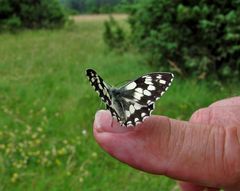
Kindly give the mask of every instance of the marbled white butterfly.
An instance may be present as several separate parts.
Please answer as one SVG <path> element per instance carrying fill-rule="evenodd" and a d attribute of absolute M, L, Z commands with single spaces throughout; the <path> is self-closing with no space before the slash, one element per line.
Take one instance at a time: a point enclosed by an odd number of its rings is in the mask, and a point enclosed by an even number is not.
<path fill-rule="evenodd" d="M 154 102 L 160 98 L 165 92 L 171 84 L 174 76 L 172 73 L 167 73 L 159 72 L 147 74 L 138 78 L 137 79 L 126 84 L 121 87 L 117 88 L 113 87 L 105 82 L 103 80 L 95 71 L 91 69 L 87 69 L 86 74 L 91 84 L 95 89 L 95 90 L 106 105 L 106 108 L 111 111 L 112 116 L 118 120 L 121 125 L 130 126 L 134 126 L 144 121 L 148 117 L 150 116 L 154 108 Z"/>

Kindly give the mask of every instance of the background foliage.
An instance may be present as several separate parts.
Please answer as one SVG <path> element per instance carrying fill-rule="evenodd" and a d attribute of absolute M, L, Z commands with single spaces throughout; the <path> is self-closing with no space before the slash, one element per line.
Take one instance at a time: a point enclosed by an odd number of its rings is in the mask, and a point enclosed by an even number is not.
<path fill-rule="evenodd" d="M 124 31 L 117 21 L 116 21 L 111 15 L 109 20 L 104 22 L 104 25 L 105 29 L 103 35 L 103 39 L 108 46 L 112 48 L 116 49 L 120 51 L 122 51 L 126 50 L 126 35 Z"/>
<path fill-rule="evenodd" d="M 121 12 L 126 12 L 128 9 L 128 5 L 129 5 L 136 1 L 137 0 L 60 0 L 61 3 L 69 9 L 71 13 L 76 13 L 74 14 L 81 13 L 102 13 Z"/>
<path fill-rule="evenodd" d="M 17 34 L 7 33 L 0 34 L 0 146 L 0 190 L 15 191 L 34 191 L 51 190 L 64 191 L 68 190 L 75 191 L 124 190 L 128 191 L 137 190 L 145 191 L 154 190 L 177 190 L 175 181 L 163 176 L 151 175 L 134 169 L 112 158 L 99 147 L 92 134 L 92 126 L 96 111 L 105 107 L 91 86 L 85 75 L 86 68 L 94 68 L 110 85 L 121 86 L 120 82 L 133 79 L 139 76 L 156 70 L 142 62 L 142 54 L 132 51 L 126 51 L 121 54 L 106 51 L 106 47 L 102 38 L 104 20 L 96 16 L 86 22 L 85 17 L 81 16 L 75 24 L 58 30 L 25 30 Z M 215 86 L 207 81 L 201 81 L 193 79 L 182 80 L 176 76 L 171 86 L 166 94 L 156 104 L 155 114 L 168 116 L 173 118 L 187 120 L 196 109 L 207 106 L 216 100 L 230 96 L 237 95 L 240 90 L 239 84 L 228 84 L 220 86 Z M 121 26 L 128 26 L 124 20 L 116 19 Z"/>
<path fill-rule="evenodd" d="M 57 0 L 50 0 L 52 1 L 44 0 L 37 0 L 33 1 L 25 0 L 0 0 L 0 30 L 15 30 L 19 28 L 53 28 L 63 26 L 66 20 L 64 12 L 62 8 Z"/>
<path fill-rule="evenodd" d="M 236 79 L 240 77 L 240 61 L 239 57 L 240 53 L 240 1 L 236 0 L 230 1 L 210 1 L 204 0 L 191 2 L 182 0 L 178 1 L 158 0 L 150 0 L 148 1 L 142 1 L 134 6 L 131 12 L 129 22 L 131 26 L 131 42 L 142 52 L 146 54 L 147 62 L 162 70 L 172 70 L 186 76 L 191 75 L 203 79 L 210 76 L 214 76 L 221 80 L 232 79 Z M 111 34 L 110 37 L 115 35 Z"/>
<path fill-rule="evenodd" d="M 187 14 L 175 20 L 183 23 L 174 25 L 170 22 L 176 8 L 171 2 L 149 0 L 149 5 L 145 2 L 128 5 L 129 1 L 125 0 L 126 10 L 131 10 L 130 26 L 125 19 L 127 15 L 115 16 L 109 22 L 104 24 L 106 15 L 82 16 L 73 17 L 76 23 L 56 30 L 47 30 L 38 28 L 50 28 L 63 25 L 65 20 L 64 14 L 61 7 L 57 1 L 38 0 L 31 3 L 26 0 L 0 0 L 0 30 L 22 28 L 36 28 L 40 30 L 23 30 L 18 33 L 10 33 L 6 32 L 0 34 L 0 154 L 0 190 L 14 191 L 71 190 L 95 191 L 104 190 L 177 190 L 175 181 L 163 176 L 156 176 L 138 171 L 112 158 L 98 146 L 92 134 L 92 126 L 95 112 L 104 107 L 99 98 L 90 85 L 85 75 L 85 68 L 94 68 L 109 84 L 118 85 L 122 82 L 133 79 L 143 74 L 169 67 L 166 60 L 172 60 L 171 69 L 188 76 L 206 74 L 210 71 L 222 71 L 216 68 L 212 70 L 208 63 L 206 67 L 207 72 L 202 72 L 199 62 L 200 55 L 190 54 L 184 43 L 188 43 L 190 50 L 194 49 L 192 40 L 199 35 L 191 36 L 183 36 L 184 26 L 195 26 L 191 19 L 183 22 Z M 240 89 L 239 83 L 219 83 L 215 84 L 210 81 L 193 78 L 182 79 L 176 76 L 170 89 L 156 104 L 155 114 L 168 116 L 172 118 L 187 120 L 194 111 L 202 107 L 206 107 L 214 101 L 239 94 Z M 237 18 L 232 19 L 225 23 L 238 43 L 237 32 Z M 171 55 L 171 51 L 177 50 L 173 43 L 176 37 L 176 45 L 180 44 L 183 57 L 178 60 L 173 59 L 175 54 L 179 57 L 177 53 Z M 229 58 L 233 59 L 236 52 L 227 52 L 235 46 L 232 40 L 228 46 L 222 46 Z M 209 38 L 215 48 L 225 38 L 215 40 L 211 38 L 215 27 L 209 29 Z M 180 5 L 179 11 L 188 10 L 191 14 L 193 4 L 189 3 Z M 110 46 L 121 50 L 121 54 L 107 51 L 104 39 Z M 193 55 L 194 66 L 190 68 L 186 66 L 184 61 L 193 59 L 184 55 Z M 206 44 L 206 40 L 201 43 L 195 40 L 202 51 Z M 144 58 L 147 54 L 149 60 L 156 68 L 146 64 Z M 215 56 L 207 46 L 205 56 Z M 206 9 L 216 11 L 214 6 L 208 4 Z M 162 29 L 157 18 L 165 23 Z M 154 30 L 152 22 L 160 25 Z M 233 16 L 237 12 L 238 8 L 233 7 Z M 159 65 L 161 59 L 165 60 L 164 65 Z M 206 19 L 214 16 L 211 11 Z M 161 6 L 157 4 L 153 6 L 153 2 L 161 2 Z M 180 34 L 172 33 L 177 29 Z M 136 51 L 132 44 L 140 51 Z M 223 10 L 222 14 L 227 15 Z M 197 21 L 196 17 L 192 20 Z M 188 21 L 192 24 L 187 25 Z"/>

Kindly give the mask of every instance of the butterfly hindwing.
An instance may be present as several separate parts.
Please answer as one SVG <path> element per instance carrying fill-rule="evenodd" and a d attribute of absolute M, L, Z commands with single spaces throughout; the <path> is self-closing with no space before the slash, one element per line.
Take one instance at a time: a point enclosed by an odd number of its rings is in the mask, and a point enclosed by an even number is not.
<path fill-rule="evenodd" d="M 139 122 L 141 122 L 146 118 L 151 115 L 151 113 L 154 108 L 155 101 L 161 97 L 165 92 L 171 84 L 171 83 L 173 79 L 173 74 L 169 73 L 153 73 L 146 75 L 139 78 L 134 81 L 132 81 L 125 85 L 119 89 L 122 92 L 123 102 L 127 102 L 121 105 L 126 106 L 128 106 L 123 108 L 126 115 L 126 120 L 125 125 L 130 126 L 128 125 L 132 125 L 134 126 Z"/>
<path fill-rule="evenodd" d="M 152 111 L 154 108 L 154 104 L 147 106 L 142 106 L 141 109 L 137 110 L 135 110 L 133 114 L 129 115 L 126 119 L 126 122 L 123 124 L 126 126 L 136 126 L 136 125 L 141 123 L 142 122 L 150 116 Z"/>

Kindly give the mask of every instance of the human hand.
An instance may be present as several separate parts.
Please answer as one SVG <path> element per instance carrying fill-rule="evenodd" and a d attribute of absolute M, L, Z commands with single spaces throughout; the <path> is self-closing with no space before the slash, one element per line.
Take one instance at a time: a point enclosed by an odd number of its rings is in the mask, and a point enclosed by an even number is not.
<path fill-rule="evenodd" d="M 210 188 L 207 190 L 220 190 L 217 188 L 223 188 L 227 191 L 233 191 L 240 190 L 240 97 L 236 97 L 219 101 L 206 108 L 200 109 L 193 114 L 189 122 L 177 120 L 162 116 L 152 116 L 146 120 L 136 128 L 129 128 L 121 127 L 116 121 L 112 119 L 110 112 L 106 111 L 99 111 L 96 115 L 94 125 L 94 136 L 101 147 L 111 155 L 121 161 L 137 169 L 147 172 L 166 176 L 186 182 L 180 182 L 181 189 L 185 191 L 197 191 L 206 188 Z"/>

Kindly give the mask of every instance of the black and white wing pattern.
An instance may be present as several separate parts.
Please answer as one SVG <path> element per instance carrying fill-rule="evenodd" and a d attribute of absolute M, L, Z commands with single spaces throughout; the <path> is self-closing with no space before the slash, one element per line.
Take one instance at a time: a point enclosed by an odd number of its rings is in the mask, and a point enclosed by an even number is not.
<path fill-rule="evenodd" d="M 108 85 L 103 81 L 101 77 L 97 75 L 95 71 L 91 69 L 87 69 L 86 73 L 92 86 L 93 86 L 105 104 L 107 109 L 111 112 L 112 116 L 116 118 L 120 123 L 121 125 L 130 126 L 135 126 L 143 121 L 150 116 L 154 108 L 155 102 L 157 100 L 166 92 L 172 81 L 174 77 L 172 73 L 166 73 L 160 72 L 152 73 L 142 76 L 135 80 L 130 82 L 123 86 L 119 88 L 115 88 Z"/>
<path fill-rule="evenodd" d="M 91 84 L 102 100 L 105 104 L 110 105 L 112 104 L 111 99 L 111 97 L 109 93 L 110 87 L 110 86 L 105 83 L 102 78 L 98 75 L 97 74 L 94 70 L 90 69 L 88 69 L 87 71 L 86 69 L 86 74 Z"/>

